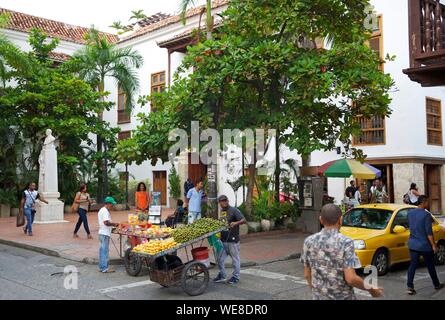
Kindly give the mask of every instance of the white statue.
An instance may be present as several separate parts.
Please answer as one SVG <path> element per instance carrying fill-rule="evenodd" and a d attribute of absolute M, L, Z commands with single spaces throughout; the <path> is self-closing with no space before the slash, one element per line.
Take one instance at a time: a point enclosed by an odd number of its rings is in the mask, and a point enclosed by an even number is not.
<path fill-rule="evenodd" d="M 39 156 L 39 192 L 52 191 L 57 191 L 57 186 L 52 190 L 48 190 L 49 184 L 47 180 L 46 165 L 49 161 L 56 165 L 56 169 L 55 173 L 56 185 L 57 183 L 57 156 L 54 143 L 56 139 L 52 134 L 52 130 L 47 128 L 46 133 L 46 137 L 43 144 L 43 147 Z M 54 171 L 54 168 L 47 167 L 49 171 Z M 55 158 L 55 163 L 53 162 Z"/>
<path fill-rule="evenodd" d="M 63 221 L 63 202 L 59 201 L 60 194 L 58 191 L 58 179 L 57 152 L 55 145 L 56 138 L 52 134 L 52 129 L 46 129 L 46 135 L 41 152 L 39 156 L 39 191 L 45 199 L 49 202 L 48 206 L 37 205 L 36 223 L 54 223 Z"/>
<path fill-rule="evenodd" d="M 54 141 L 57 139 L 53 136 L 52 135 L 52 131 L 51 129 L 47 129 L 46 132 L 46 138 L 44 142 L 44 147 L 47 146 L 52 147 L 50 146 L 54 146 Z"/>

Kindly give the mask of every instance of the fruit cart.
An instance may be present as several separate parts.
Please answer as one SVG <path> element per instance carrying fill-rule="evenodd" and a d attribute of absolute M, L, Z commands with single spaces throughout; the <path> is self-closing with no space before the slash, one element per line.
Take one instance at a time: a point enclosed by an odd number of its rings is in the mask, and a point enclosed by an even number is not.
<path fill-rule="evenodd" d="M 145 241 L 149 241 L 153 239 L 164 239 L 170 236 L 167 234 L 155 236 L 148 235 L 141 232 L 137 234 L 134 230 L 130 230 L 135 226 L 128 223 L 122 222 L 119 228 L 114 228 L 112 231 L 113 234 L 119 235 L 119 247 L 118 251 L 119 255 L 124 261 L 126 272 L 131 276 L 137 276 L 140 274 L 143 265 L 145 261 L 137 255 L 132 252 L 133 248 Z M 150 228 L 153 226 L 150 224 L 145 224 L 144 223 L 136 225 L 141 228 Z"/>
<path fill-rule="evenodd" d="M 214 231 L 205 234 L 194 239 L 171 248 L 152 255 L 140 252 L 133 252 L 133 254 L 139 256 L 149 268 L 149 272 L 150 280 L 159 284 L 164 287 L 180 286 L 188 295 L 195 296 L 204 293 L 207 288 L 209 281 L 209 271 L 208 266 L 201 261 L 195 260 L 190 257 L 188 249 L 196 247 L 202 246 L 203 242 L 208 238 L 227 229 L 226 227 L 221 227 Z M 187 261 L 183 262 L 177 255 L 177 252 L 182 249 L 185 251 Z"/>

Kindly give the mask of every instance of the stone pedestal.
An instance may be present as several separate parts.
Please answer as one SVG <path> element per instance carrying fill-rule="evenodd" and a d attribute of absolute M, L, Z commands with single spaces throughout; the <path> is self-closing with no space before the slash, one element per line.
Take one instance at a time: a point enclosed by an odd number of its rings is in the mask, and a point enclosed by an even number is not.
<path fill-rule="evenodd" d="M 48 204 L 38 201 L 36 201 L 36 213 L 34 223 L 39 224 L 45 224 L 58 223 L 69 222 L 64 220 L 64 203 L 57 198 L 61 195 L 57 192 L 42 192 L 41 195 L 48 203 Z"/>
<path fill-rule="evenodd" d="M 57 153 L 54 142 L 55 140 L 50 129 L 46 129 L 46 138 L 39 157 L 39 193 L 43 199 L 49 203 L 47 204 L 40 201 L 36 201 L 36 208 L 35 223 L 42 224 L 68 222 L 64 220 L 64 203 L 58 199 L 60 196 L 58 189 Z"/>

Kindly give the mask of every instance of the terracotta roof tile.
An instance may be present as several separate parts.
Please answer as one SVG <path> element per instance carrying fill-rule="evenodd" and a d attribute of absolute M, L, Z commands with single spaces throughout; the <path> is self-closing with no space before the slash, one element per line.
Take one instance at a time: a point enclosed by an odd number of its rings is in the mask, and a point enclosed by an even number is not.
<path fill-rule="evenodd" d="M 64 53 L 58 52 L 53 52 L 55 51 L 51 52 L 50 51 L 49 55 L 48 55 L 50 59 L 59 62 L 64 62 L 70 59 L 72 57 L 69 55 Z"/>
<path fill-rule="evenodd" d="M 152 32 L 170 25 L 177 23 L 181 20 L 179 15 L 174 15 L 153 24 L 151 24 L 138 30 L 132 34 L 120 40 L 119 42 L 124 42 L 141 36 Z M 206 5 L 202 5 L 192 9 L 188 10 L 186 14 L 186 19 L 191 17 L 199 14 Z M 229 0 L 214 0 L 212 3 L 212 10 L 226 5 L 229 3 Z"/>
<path fill-rule="evenodd" d="M 194 33 L 198 31 L 198 28 L 192 28 L 190 29 L 165 40 L 157 42 L 158 46 L 162 48 L 167 47 L 177 41 L 180 41 L 184 39 L 189 39 Z M 214 23 L 214 28 L 216 29 L 222 25 L 224 21 L 220 20 L 219 20 Z M 201 32 L 206 30 L 206 26 L 201 26 L 200 30 Z"/>
<path fill-rule="evenodd" d="M 85 43 L 84 35 L 88 32 L 89 28 L 76 26 L 53 20 L 43 18 L 27 14 L 14 11 L 8 9 L 0 8 L 0 14 L 9 14 L 10 18 L 8 24 L 5 28 L 7 29 L 24 32 L 29 32 L 33 28 L 38 28 L 45 32 L 48 36 L 66 41 L 73 42 L 81 44 Z M 100 34 L 105 35 L 110 42 L 118 42 L 118 36 L 108 33 L 100 32 Z"/>

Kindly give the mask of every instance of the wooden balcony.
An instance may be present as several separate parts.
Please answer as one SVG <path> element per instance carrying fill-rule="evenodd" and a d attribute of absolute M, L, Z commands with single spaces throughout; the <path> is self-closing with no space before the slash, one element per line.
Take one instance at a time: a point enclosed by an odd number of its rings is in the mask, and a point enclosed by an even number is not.
<path fill-rule="evenodd" d="M 420 83 L 423 87 L 441 86 L 445 86 L 445 0 L 408 0 L 409 10 L 410 68 L 402 71 L 409 76 L 411 80 Z"/>
<path fill-rule="evenodd" d="M 131 117 L 130 113 L 125 110 L 118 110 L 118 124 L 129 123 L 131 122 Z"/>

